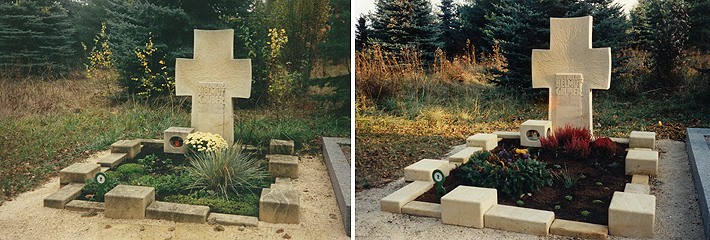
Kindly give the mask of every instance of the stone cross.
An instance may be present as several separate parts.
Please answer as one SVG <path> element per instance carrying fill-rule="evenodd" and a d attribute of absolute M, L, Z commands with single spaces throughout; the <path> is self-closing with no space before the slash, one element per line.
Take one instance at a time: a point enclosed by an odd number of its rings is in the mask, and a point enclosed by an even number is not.
<path fill-rule="evenodd" d="M 550 50 L 535 49 L 532 52 L 532 74 L 533 88 L 550 88 L 549 95 L 549 119 L 555 127 L 561 127 L 568 124 L 574 127 L 581 127 L 586 128 L 593 132 L 592 126 L 592 89 L 609 89 L 611 74 L 611 48 L 592 48 L 592 16 L 573 18 L 550 18 Z"/>
<path fill-rule="evenodd" d="M 250 59 L 233 59 L 233 47 L 234 33 L 233 29 L 225 30 L 196 30 L 194 32 L 194 59 L 176 59 L 176 66 L 175 87 L 177 96 L 192 96 L 191 126 L 197 131 L 220 134 L 231 147 L 234 141 L 234 124 L 232 98 L 250 98 L 252 76 Z"/>

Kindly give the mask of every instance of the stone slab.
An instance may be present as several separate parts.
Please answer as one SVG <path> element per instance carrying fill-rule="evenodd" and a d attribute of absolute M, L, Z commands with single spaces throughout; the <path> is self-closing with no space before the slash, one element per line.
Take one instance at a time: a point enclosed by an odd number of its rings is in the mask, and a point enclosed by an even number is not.
<path fill-rule="evenodd" d="M 648 185 L 649 183 L 649 176 L 647 175 L 640 175 L 636 174 L 632 176 L 632 178 L 631 183 L 640 184 L 644 184 Z"/>
<path fill-rule="evenodd" d="M 402 213 L 401 208 L 406 204 L 412 201 L 433 187 L 434 182 L 430 181 L 415 181 L 411 183 L 381 199 L 380 202 L 381 211 L 389 212 L 394 213 Z"/>
<path fill-rule="evenodd" d="M 555 219 L 550 227 L 550 234 L 580 238 L 589 239 L 608 239 L 608 226 L 588 223 L 559 219 Z"/>
<path fill-rule="evenodd" d="M 405 181 L 409 182 L 416 181 L 433 181 L 432 176 L 433 171 L 437 169 L 441 170 L 445 176 L 448 176 L 450 167 L 448 166 L 449 162 L 448 161 L 431 159 L 423 159 L 419 161 L 404 168 L 404 173 Z"/>
<path fill-rule="evenodd" d="M 495 134 L 496 134 L 498 138 L 507 139 L 519 139 L 520 135 L 520 132 L 516 132 L 500 131 L 496 131 L 492 133 Z"/>
<path fill-rule="evenodd" d="M 700 211 L 703 222 L 705 236 L 710 236 L 710 160 L 710 144 L 706 138 L 706 137 L 710 136 L 710 128 L 687 128 L 686 146 L 694 182 L 697 193 Z"/>
<path fill-rule="evenodd" d="M 466 139 L 466 146 L 469 147 L 480 147 L 488 151 L 492 150 L 497 146 L 498 140 L 497 141 L 498 137 L 496 134 L 491 134 L 477 133 L 476 135 L 470 136 Z"/>
<path fill-rule="evenodd" d="M 97 202 L 81 200 L 72 200 L 65 205 L 64 208 L 65 209 L 73 211 L 88 211 L 93 209 L 94 210 L 98 212 L 104 212 L 105 210 L 105 203 L 103 202 Z"/>
<path fill-rule="evenodd" d="M 613 196 L 609 208 L 609 214 L 608 218 L 609 228 L 609 234 L 617 236 L 640 238 L 651 238 L 654 234 L 655 220 L 656 200 L 655 196 L 643 194 L 620 192 L 616 191 Z"/>
<path fill-rule="evenodd" d="M 650 194 L 650 186 L 646 184 L 627 183 L 625 186 L 624 192 L 631 193 L 646 194 Z"/>
<path fill-rule="evenodd" d="M 656 133 L 654 132 L 637 131 L 633 131 L 630 133 L 629 140 L 629 147 L 632 148 L 645 148 L 654 149 L 655 147 L 655 141 Z"/>
<path fill-rule="evenodd" d="M 126 153 L 110 153 L 110 154 L 100 158 L 97 162 L 102 167 L 107 167 L 111 169 L 115 168 L 128 158 L 128 154 Z"/>
<path fill-rule="evenodd" d="M 614 142 L 622 144 L 629 144 L 629 139 L 627 138 L 618 138 L 610 137 L 610 141 L 611 140 Z"/>
<path fill-rule="evenodd" d="M 351 166 L 347 158 L 351 156 L 345 156 L 340 145 L 352 145 L 350 138 L 341 138 L 323 137 L 323 152 L 325 161 L 336 198 L 337 203 L 339 207 L 346 234 L 349 236 L 351 235 L 351 201 L 352 201 L 350 189 L 351 189 Z"/>
<path fill-rule="evenodd" d="M 657 151 L 637 150 L 629 150 L 626 157 L 625 164 L 625 173 L 628 175 L 643 174 L 645 175 L 656 176 L 658 172 L 658 165 L 659 155 Z"/>
<path fill-rule="evenodd" d="M 295 151 L 294 152 L 295 146 L 294 141 L 290 140 L 284 140 L 272 139 L 270 140 L 269 149 L 269 154 L 274 154 L 293 155 Z"/>
<path fill-rule="evenodd" d="M 155 201 L 155 190 L 153 187 L 149 187 L 126 185 L 118 185 L 105 194 L 105 216 L 110 218 L 131 219 L 141 219 L 145 218 L 146 209 L 151 203 Z"/>
<path fill-rule="evenodd" d="M 111 145 L 110 149 L 112 154 L 113 153 L 127 153 L 130 160 L 140 153 L 141 146 L 141 142 L 138 140 L 119 140 Z"/>
<path fill-rule="evenodd" d="M 478 228 L 484 228 L 484 214 L 490 209 L 497 204 L 497 189 L 484 188 L 465 186 L 459 186 L 441 198 L 441 215 L 442 223 L 447 224 Z"/>
<path fill-rule="evenodd" d="M 257 217 L 227 214 L 215 213 L 210 213 L 207 219 L 208 222 L 214 222 L 218 224 L 227 225 L 238 226 L 253 227 L 257 227 L 259 221 Z"/>
<path fill-rule="evenodd" d="M 465 164 L 468 161 L 472 154 L 478 151 L 480 151 L 483 149 L 480 147 L 467 147 L 462 150 L 454 154 L 448 158 L 448 162 L 453 162 Z"/>
<path fill-rule="evenodd" d="M 412 201 L 402 206 L 401 211 L 406 214 L 418 216 L 438 218 L 441 218 L 441 204 L 417 201 Z"/>
<path fill-rule="evenodd" d="M 544 236 L 548 235 L 550 226 L 555 218 L 554 212 L 534 209 L 517 207 L 504 205 L 495 205 L 484 214 L 484 221 L 485 227 L 489 228 L 535 235 Z"/>
<path fill-rule="evenodd" d="M 139 141 L 143 147 L 143 148 L 154 149 L 158 150 L 159 151 L 163 151 L 164 144 L 164 140 L 162 139 L 136 139 Z"/>
<path fill-rule="evenodd" d="M 95 175 L 100 169 L 100 165 L 93 163 L 75 163 L 59 171 L 59 175 L 60 181 L 60 185 L 71 183 L 85 183 L 85 179 L 92 179 Z"/>
<path fill-rule="evenodd" d="M 149 219 L 161 219 L 179 222 L 185 222 L 202 223 L 206 222 L 210 209 L 208 206 L 192 205 L 166 202 L 154 201 L 145 210 L 145 217 Z"/>
<path fill-rule="evenodd" d="M 277 177 L 285 177 L 294 179 L 298 178 L 298 160 L 299 160 L 297 156 L 287 155 L 267 155 L 266 158 L 268 161 L 268 169 L 272 176 Z"/>
<path fill-rule="evenodd" d="M 268 188 L 261 189 L 262 191 L 259 203 L 259 220 L 262 221 L 272 223 L 284 223 L 299 224 L 300 212 L 299 208 L 300 204 L 299 194 L 297 190 L 292 187 L 292 185 L 282 184 L 273 184 Z"/>
<path fill-rule="evenodd" d="M 85 184 L 79 183 L 71 183 L 62 187 L 55 192 L 48 196 L 44 198 L 43 202 L 43 206 L 53 208 L 64 209 L 66 204 L 72 200 L 78 197 L 81 193 L 81 191 Z"/>

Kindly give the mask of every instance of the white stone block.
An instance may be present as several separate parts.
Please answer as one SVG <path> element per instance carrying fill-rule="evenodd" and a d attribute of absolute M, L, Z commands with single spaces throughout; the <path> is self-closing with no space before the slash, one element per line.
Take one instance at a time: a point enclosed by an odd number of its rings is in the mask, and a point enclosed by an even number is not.
<path fill-rule="evenodd" d="M 437 169 L 441 170 L 445 176 L 448 176 L 450 167 L 448 161 L 441 160 L 427 159 L 423 159 L 415 163 L 404 168 L 405 181 L 409 182 L 414 181 L 433 181 L 432 176 L 433 171 Z"/>
<path fill-rule="evenodd" d="M 534 209 L 517 207 L 504 205 L 494 205 L 489 211 L 484 214 L 485 227 L 490 228 L 521 233 L 544 236 L 548 235 L 550 227 L 555 218 L 554 212 Z"/>
<path fill-rule="evenodd" d="M 568 236 L 577 238 L 590 239 L 607 239 L 608 235 L 608 227 L 604 225 L 593 224 L 589 223 L 572 221 L 560 219 L 555 219 L 550 227 L 550 233 L 555 235 Z"/>
<path fill-rule="evenodd" d="M 466 143 L 467 147 L 480 147 L 488 151 L 492 150 L 497 146 L 498 140 L 498 136 L 495 134 L 487 134 L 479 133 L 474 135 L 467 138 Z"/>
<path fill-rule="evenodd" d="M 631 183 L 639 184 L 643 184 L 648 185 L 649 183 L 649 176 L 647 175 L 638 175 L 636 174 L 632 176 L 632 180 Z"/>
<path fill-rule="evenodd" d="M 640 238 L 652 238 L 654 235 L 656 200 L 655 196 L 642 194 L 619 192 L 615 192 L 611 201 L 609 208 L 609 214 L 608 218 L 609 228 L 609 234 L 617 236 Z"/>
<path fill-rule="evenodd" d="M 656 176 L 658 171 L 658 165 L 659 155 L 657 151 L 637 150 L 629 150 L 626 157 L 625 166 L 625 173 L 628 175 L 641 174 L 653 176 Z"/>
<path fill-rule="evenodd" d="M 401 208 L 406 204 L 412 201 L 433 187 L 434 182 L 430 181 L 415 181 L 396 191 L 385 197 L 380 200 L 381 211 L 396 213 L 402 213 Z"/>
<path fill-rule="evenodd" d="M 100 165 L 92 163 L 75 163 L 59 171 L 60 184 L 62 185 L 74 182 L 75 183 L 85 183 L 85 180 L 93 178 L 96 173 L 100 170 Z"/>
<path fill-rule="evenodd" d="M 519 139 L 520 135 L 520 132 L 516 132 L 500 131 L 496 131 L 492 133 L 495 134 L 496 134 L 498 138 L 505 139 Z"/>
<path fill-rule="evenodd" d="M 624 192 L 629 193 L 648 194 L 650 194 L 650 186 L 646 184 L 627 183 L 625 186 Z"/>
<path fill-rule="evenodd" d="M 541 147 L 540 138 L 552 135 L 552 124 L 550 121 L 540 120 L 528 120 L 522 124 L 520 128 L 520 137 L 521 145 L 531 147 Z"/>
<path fill-rule="evenodd" d="M 153 187 L 149 187 L 125 185 L 118 185 L 105 194 L 105 216 L 109 218 L 130 219 L 141 219 L 145 218 L 146 209 L 155 199 L 155 190 Z"/>
<path fill-rule="evenodd" d="M 453 162 L 465 164 L 469 159 L 473 153 L 483 150 L 483 148 L 479 147 L 467 147 L 462 150 L 454 154 L 448 158 L 449 162 Z"/>
<path fill-rule="evenodd" d="M 479 228 L 484 228 L 484 214 L 492 207 L 497 204 L 497 189 L 464 186 L 460 186 L 448 193 L 441 198 L 441 213 L 442 223 L 447 224 Z"/>
<path fill-rule="evenodd" d="M 417 201 L 411 201 L 403 206 L 401 209 L 402 213 L 418 216 L 430 217 L 439 218 L 441 217 L 441 204 Z"/>
<path fill-rule="evenodd" d="M 633 131 L 630 133 L 629 140 L 629 147 L 632 148 L 645 148 L 654 149 L 655 147 L 655 139 L 656 133 L 654 132 L 637 131 Z"/>

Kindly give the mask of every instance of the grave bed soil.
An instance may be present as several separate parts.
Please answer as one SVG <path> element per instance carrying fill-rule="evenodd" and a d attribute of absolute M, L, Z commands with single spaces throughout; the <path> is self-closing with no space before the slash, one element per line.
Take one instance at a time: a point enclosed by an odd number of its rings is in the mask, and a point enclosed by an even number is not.
<path fill-rule="evenodd" d="M 552 172 L 560 171 L 555 165 L 567 168 L 569 172 L 586 176 L 578 180 L 575 186 L 569 189 L 565 188 L 561 179 L 553 178 L 553 185 L 544 187 L 537 193 L 516 198 L 507 197 L 498 192 L 498 204 L 517 206 L 516 202 L 521 199 L 524 203 L 521 207 L 550 211 L 555 212 L 555 218 L 604 225 L 608 225 L 608 210 L 614 191 L 624 191 L 625 184 L 631 182 L 631 176 L 625 176 L 624 167 L 627 145 L 617 143 L 617 155 L 611 160 L 600 162 L 599 167 L 591 165 L 586 161 L 580 161 L 562 157 L 555 158 L 554 154 L 543 154 L 536 160 L 547 163 L 547 168 Z M 456 177 L 460 169 L 456 168 L 449 174 L 443 185 L 448 193 L 460 185 L 465 185 L 463 180 Z M 417 198 L 416 201 L 439 203 L 434 187 Z M 519 140 L 506 140 L 500 142 L 498 146 L 492 152 L 497 153 L 503 147 L 510 150 L 511 147 L 519 147 Z M 586 217 L 582 216 L 581 212 L 586 210 L 591 213 Z M 568 195 L 573 197 L 572 202 L 565 199 Z M 559 210 L 554 209 L 555 205 L 561 205 Z M 609 166 L 612 162 L 617 164 L 613 167 Z M 596 199 L 603 202 L 593 203 Z M 596 182 L 600 182 L 604 185 L 599 186 Z M 532 153 L 538 149 L 530 149 Z"/>

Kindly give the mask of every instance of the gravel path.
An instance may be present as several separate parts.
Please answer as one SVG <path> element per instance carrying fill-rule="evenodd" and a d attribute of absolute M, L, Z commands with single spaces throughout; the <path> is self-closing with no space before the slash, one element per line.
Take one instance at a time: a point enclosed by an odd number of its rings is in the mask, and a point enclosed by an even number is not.
<path fill-rule="evenodd" d="M 394 214 L 380 211 L 379 200 L 405 185 L 404 180 L 400 179 L 381 188 L 376 188 L 356 193 L 356 239 L 363 239 L 571 239 L 566 237 L 552 235 L 547 237 L 534 236 L 491 229 L 478 229 L 441 224 L 440 219 L 436 218 L 420 217 L 403 214 Z M 697 195 L 694 187 L 684 143 L 676 141 L 662 140 L 657 142 L 660 153 L 659 171 L 659 178 L 651 180 L 653 194 L 657 197 L 655 239 L 705 239 L 698 207 Z M 628 239 L 626 238 L 610 236 L 609 239 Z"/>
<path fill-rule="evenodd" d="M 0 239 L 282 239 L 286 238 L 301 239 L 348 239 L 343 227 L 336 201 L 322 156 L 302 156 L 299 162 L 299 179 L 294 180 L 293 184 L 300 193 L 301 224 L 273 224 L 260 222 L 258 228 L 250 227 L 224 226 L 224 231 L 215 231 L 213 225 L 189 223 L 177 223 L 172 221 L 143 219 L 137 220 L 112 219 L 104 217 L 101 212 L 92 217 L 81 217 L 82 212 L 64 210 L 42 207 L 43 199 L 57 190 L 59 186 L 59 180 L 56 176 L 46 184 L 30 192 L 25 192 L 12 201 L 4 202 L 0 208 Z M 102 156 L 109 153 L 105 151 L 97 154 Z M 95 160 L 95 156 L 87 161 Z"/>

